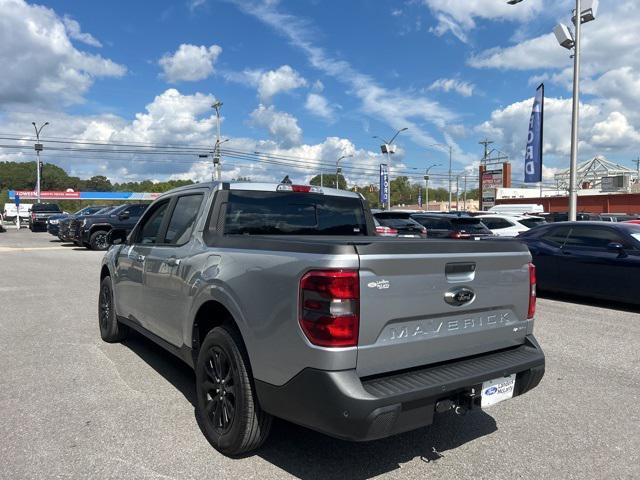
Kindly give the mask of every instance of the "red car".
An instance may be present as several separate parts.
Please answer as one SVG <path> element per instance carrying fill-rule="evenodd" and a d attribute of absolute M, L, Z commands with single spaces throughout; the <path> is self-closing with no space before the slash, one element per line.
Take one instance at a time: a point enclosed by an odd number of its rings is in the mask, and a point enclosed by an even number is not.
<path fill-rule="evenodd" d="M 624 222 L 624 223 L 639 224 L 640 224 L 640 219 L 635 219 L 637 220 L 629 220 Z"/>

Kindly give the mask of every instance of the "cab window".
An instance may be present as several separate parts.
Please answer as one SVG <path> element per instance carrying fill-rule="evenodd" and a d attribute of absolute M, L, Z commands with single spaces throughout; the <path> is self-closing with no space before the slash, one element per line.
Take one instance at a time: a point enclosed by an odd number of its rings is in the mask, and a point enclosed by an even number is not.
<path fill-rule="evenodd" d="M 178 198 L 165 234 L 163 244 L 182 245 L 189 241 L 203 198 L 202 194 L 182 196 Z"/>
<path fill-rule="evenodd" d="M 151 211 L 150 210 L 142 221 L 136 237 L 136 243 L 151 245 L 157 243 L 159 233 L 170 201 L 168 200 L 156 204 Z"/>

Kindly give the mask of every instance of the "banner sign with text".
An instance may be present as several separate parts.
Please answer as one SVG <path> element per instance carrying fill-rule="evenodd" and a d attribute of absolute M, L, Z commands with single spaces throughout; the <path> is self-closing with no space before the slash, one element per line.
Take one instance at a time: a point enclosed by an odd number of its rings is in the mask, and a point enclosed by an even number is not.
<path fill-rule="evenodd" d="M 379 197 L 381 205 L 387 205 L 389 198 L 389 181 L 388 166 L 385 164 L 380 164 L 380 180 Z"/>
<path fill-rule="evenodd" d="M 542 164 L 543 134 L 544 100 L 544 84 L 541 84 L 537 90 L 530 119 L 525 158 L 525 183 L 537 183 L 542 181 Z"/>
<path fill-rule="evenodd" d="M 161 193 L 151 192 L 85 192 L 63 191 L 41 191 L 41 200 L 101 200 L 130 201 L 153 200 L 158 197 Z M 16 195 L 23 200 L 32 200 L 37 199 L 37 195 L 36 191 L 21 191 L 9 190 L 9 199 L 14 200 Z"/>

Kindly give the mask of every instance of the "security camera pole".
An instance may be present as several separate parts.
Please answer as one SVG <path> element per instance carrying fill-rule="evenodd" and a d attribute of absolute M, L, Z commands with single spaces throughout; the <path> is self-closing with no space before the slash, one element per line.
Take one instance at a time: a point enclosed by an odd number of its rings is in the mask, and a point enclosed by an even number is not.
<path fill-rule="evenodd" d="M 217 133 L 216 142 L 214 147 L 213 160 L 213 165 L 215 180 L 221 181 L 221 172 L 220 163 L 221 159 L 220 150 L 221 141 L 220 126 L 220 109 L 224 103 L 218 100 L 211 107 L 215 109 L 216 114 L 217 126 Z"/>
<path fill-rule="evenodd" d="M 337 159 L 336 164 L 336 189 L 340 189 L 339 186 L 339 175 L 341 171 L 341 169 L 339 165 L 341 160 L 353 157 L 353 155 L 344 155 Z M 322 185 L 322 176 L 321 178 L 321 187 Z"/>
<path fill-rule="evenodd" d="M 441 166 L 441 164 L 433 164 L 426 168 L 426 172 L 424 178 L 426 183 L 425 196 L 426 211 L 429 211 L 429 178 L 430 180 L 429 174 L 430 170 L 435 167 Z"/>
<path fill-rule="evenodd" d="M 46 122 L 40 126 L 40 128 L 37 127 L 35 122 L 32 122 L 36 135 L 36 142 L 34 148 L 36 152 L 37 158 L 37 178 L 36 189 L 37 203 L 41 203 L 41 168 L 40 153 L 43 149 L 43 146 L 40 142 L 39 137 L 42 130 L 45 126 L 49 125 L 49 122 Z"/>
<path fill-rule="evenodd" d="M 390 141 L 386 141 L 384 138 L 377 136 L 372 137 L 382 141 L 383 143 L 380 148 L 381 148 L 381 152 L 387 156 L 387 164 L 389 180 L 389 193 L 387 201 L 387 210 L 391 210 L 391 184 L 390 173 L 391 159 L 390 154 L 395 153 L 395 146 L 393 143 L 399 134 L 404 131 L 408 130 L 408 126 L 398 130 L 395 134 Z"/>
<path fill-rule="evenodd" d="M 595 20 L 598 6 L 598 0 L 576 0 L 576 4 L 572 20 L 575 27 L 575 32 L 573 35 L 566 26 L 561 24 L 555 27 L 554 33 L 561 46 L 565 48 L 574 50 L 573 93 L 572 117 L 570 172 L 569 203 L 569 221 L 576 221 L 577 211 L 577 170 L 579 115 L 579 97 L 581 28 L 581 24 Z M 521 2 L 524 0 L 508 0 L 507 3 L 513 5 Z"/>

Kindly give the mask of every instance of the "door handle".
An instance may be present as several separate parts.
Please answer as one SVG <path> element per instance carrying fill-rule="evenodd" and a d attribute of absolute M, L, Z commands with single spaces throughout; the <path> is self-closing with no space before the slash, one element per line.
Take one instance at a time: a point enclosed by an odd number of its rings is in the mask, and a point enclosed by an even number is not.
<path fill-rule="evenodd" d="M 167 265 L 172 267 L 179 266 L 181 262 L 181 260 L 174 257 L 171 257 L 167 259 L 166 262 Z"/>

